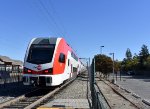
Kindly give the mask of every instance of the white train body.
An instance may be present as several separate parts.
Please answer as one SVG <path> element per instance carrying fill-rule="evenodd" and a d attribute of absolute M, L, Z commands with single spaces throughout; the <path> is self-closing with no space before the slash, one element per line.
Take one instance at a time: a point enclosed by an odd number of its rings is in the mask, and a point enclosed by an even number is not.
<path fill-rule="evenodd" d="M 33 39 L 32 39 L 26 51 L 25 57 L 24 60 L 23 80 L 24 85 L 30 85 L 34 84 L 37 85 L 52 86 L 56 86 L 61 84 L 66 80 L 75 77 L 81 72 L 84 70 L 85 70 L 85 68 L 73 51 L 72 49 L 66 42 L 63 38 L 35 38 Z"/>

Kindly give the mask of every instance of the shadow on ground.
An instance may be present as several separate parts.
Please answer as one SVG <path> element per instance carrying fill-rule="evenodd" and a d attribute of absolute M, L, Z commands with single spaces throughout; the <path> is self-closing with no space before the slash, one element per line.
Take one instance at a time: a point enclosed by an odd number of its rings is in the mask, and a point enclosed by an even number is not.
<path fill-rule="evenodd" d="M 146 82 L 150 82 L 150 76 L 148 75 L 129 75 L 124 73 L 120 76 L 127 79 L 136 79 Z"/>
<path fill-rule="evenodd" d="M 5 96 L 9 97 L 7 96 L 12 97 L 16 97 L 26 93 L 29 91 L 33 90 L 34 87 L 30 86 L 24 86 L 22 82 L 14 82 L 10 83 L 0 84 L 0 96 Z"/>

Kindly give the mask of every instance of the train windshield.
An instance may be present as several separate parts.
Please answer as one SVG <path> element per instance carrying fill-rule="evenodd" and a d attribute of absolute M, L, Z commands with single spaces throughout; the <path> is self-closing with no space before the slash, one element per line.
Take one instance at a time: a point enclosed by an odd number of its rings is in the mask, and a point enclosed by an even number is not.
<path fill-rule="evenodd" d="M 35 64 L 43 64 L 51 62 L 52 60 L 55 47 L 55 45 L 54 44 L 48 45 L 39 45 L 33 44 L 35 45 L 31 45 L 28 56 L 27 61 L 27 62 Z"/>

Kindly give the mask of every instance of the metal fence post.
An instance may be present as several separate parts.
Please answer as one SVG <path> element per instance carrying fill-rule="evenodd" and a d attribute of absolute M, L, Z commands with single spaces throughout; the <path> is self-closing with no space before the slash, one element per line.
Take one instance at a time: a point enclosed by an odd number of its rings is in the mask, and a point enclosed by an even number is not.
<path fill-rule="evenodd" d="M 95 76 L 95 57 L 94 59 L 94 63 L 93 68 L 94 66 L 93 72 L 91 72 L 91 89 L 92 103 L 92 108 L 95 109 L 94 106 L 95 108 L 95 102 L 96 104 L 95 99 L 95 94 L 94 90 Z"/>

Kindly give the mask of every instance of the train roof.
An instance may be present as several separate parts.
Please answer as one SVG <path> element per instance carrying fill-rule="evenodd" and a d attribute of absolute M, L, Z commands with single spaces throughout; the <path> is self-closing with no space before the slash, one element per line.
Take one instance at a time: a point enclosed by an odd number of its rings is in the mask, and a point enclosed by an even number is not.
<path fill-rule="evenodd" d="M 31 43 L 34 44 L 56 44 L 57 38 L 58 37 L 42 37 L 38 38 L 34 38 L 35 40 Z"/>
<path fill-rule="evenodd" d="M 67 44 L 70 48 L 72 48 L 72 51 L 76 57 L 77 57 L 77 56 L 72 47 L 67 43 L 65 39 L 61 37 L 37 37 L 39 38 L 34 38 L 33 42 L 31 43 L 34 44 L 56 44 L 57 39 L 59 38 L 64 39 Z"/>

